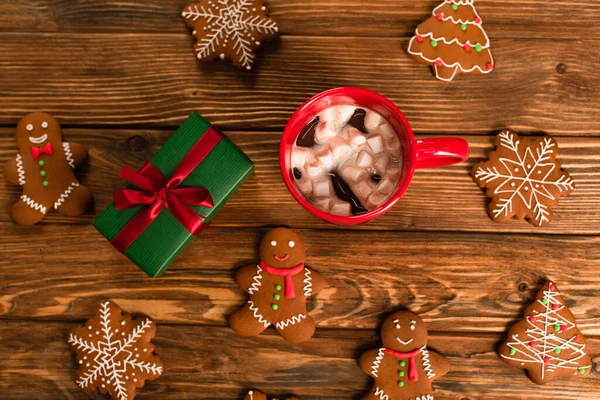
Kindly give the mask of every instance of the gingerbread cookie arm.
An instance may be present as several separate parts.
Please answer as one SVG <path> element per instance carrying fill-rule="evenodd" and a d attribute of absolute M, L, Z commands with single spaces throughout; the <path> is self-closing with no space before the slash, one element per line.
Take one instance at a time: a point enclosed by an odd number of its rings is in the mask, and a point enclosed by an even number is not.
<path fill-rule="evenodd" d="M 76 168 L 87 158 L 88 154 L 86 148 L 82 145 L 77 143 L 73 143 L 63 142 L 63 145 L 67 159 L 72 168 Z"/>
<path fill-rule="evenodd" d="M 6 180 L 10 183 L 17 185 L 23 185 L 25 182 L 24 171 L 21 177 L 19 173 L 19 168 L 18 164 L 20 160 L 20 155 L 18 155 L 12 159 L 11 159 L 4 163 L 3 168 L 3 173 Z"/>
<path fill-rule="evenodd" d="M 445 375 L 449 372 L 450 368 L 450 364 L 448 359 L 442 355 L 432 350 L 428 350 L 429 356 L 429 361 L 431 370 L 434 375 L 429 379 L 436 379 Z"/>
<path fill-rule="evenodd" d="M 309 295 L 314 295 L 322 291 L 326 287 L 327 283 L 325 279 L 322 275 L 310 268 L 306 267 L 306 277 L 305 282 L 309 281 L 310 285 L 311 285 Z"/>
<path fill-rule="evenodd" d="M 237 270 L 235 276 L 235 280 L 239 287 L 246 292 L 250 293 L 255 285 L 260 285 L 260 279 L 262 278 L 261 271 L 260 267 L 256 265 L 250 265 L 241 267 Z"/>
<path fill-rule="evenodd" d="M 362 370 L 371 377 L 376 378 L 378 368 L 384 353 L 383 353 L 382 349 L 371 349 L 362 354 L 359 361 L 359 364 Z"/>

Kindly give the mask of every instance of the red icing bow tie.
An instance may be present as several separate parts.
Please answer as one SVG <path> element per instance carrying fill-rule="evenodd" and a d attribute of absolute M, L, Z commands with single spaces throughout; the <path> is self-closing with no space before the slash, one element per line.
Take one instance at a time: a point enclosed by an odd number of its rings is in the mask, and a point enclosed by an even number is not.
<path fill-rule="evenodd" d="M 260 260 L 260 267 L 264 269 L 267 273 L 280 276 L 284 276 L 285 280 L 285 295 L 286 299 L 292 299 L 296 297 L 295 288 L 292 277 L 300 272 L 304 269 L 304 264 L 300 264 L 295 267 L 287 269 L 283 269 L 272 267 Z"/>
<path fill-rule="evenodd" d="M 49 155 L 53 155 L 54 151 L 51 143 L 47 143 L 44 147 L 40 148 L 34 147 L 31 148 L 31 152 L 34 160 L 38 158 L 40 155 L 44 153 Z"/>
<path fill-rule="evenodd" d="M 385 352 L 397 358 L 402 359 L 408 359 L 409 367 L 408 365 L 409 371 L 409 380 L 412 382 L 416 382 L 418 379 L 418 371 L 417 366 L 415 360 L 415 356 L 421 352 L 420 347 L 410 352 L 400 352 L 387 348 L 386 348 Z"/>

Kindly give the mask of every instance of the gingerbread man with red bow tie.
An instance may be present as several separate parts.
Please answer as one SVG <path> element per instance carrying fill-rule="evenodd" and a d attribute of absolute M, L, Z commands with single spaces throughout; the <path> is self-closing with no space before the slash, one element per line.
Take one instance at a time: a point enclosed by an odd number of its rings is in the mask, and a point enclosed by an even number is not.
<path fill-rule="evenodd" d="M 78 216 L 85 211 L 92 198 L 89 189 L 79 183 L 73 171 L 87 156 L 87 150 L 80 144 L 63 142 L 60 124 L 53 117 L 45 113 L 37 112 L 29 114 L 22 119 L 17 126 L 17 142 L 19 149 L 17 156 L 5 163 L 3 170 L 5 179 L 9 182 L 23 186 L 23 193 L 19 201 L 13 205 L 10 211 L 11 216 L 16 223 L 23 225 L 31 225 L 40 221 L 52 208 L 64 215 L 71 216 Z"/>
<path fill-rule="evenodd" d="M 237 284 L 251 295 L 246 305 L 231 316 L 229 322 L 232 329 L 242 336 L 257 336 L 270 326 L 274 325 L 278 333 L 287 341 L 293 344 L 306 341 L 312 337 L 315 331 L 314 321 L 307 314 L 306 302 L 308 297 L 318 293 L 325 287 L 326 281 L 320 274 L 304 265 L 305 255 L 305 246 L 301 238 L 295 231 L 285 228 L 275 228 L 266 233 L 260 245 L 260 261 L 258 265 L 251 265 L 240 268 L 235 277 Z"/>

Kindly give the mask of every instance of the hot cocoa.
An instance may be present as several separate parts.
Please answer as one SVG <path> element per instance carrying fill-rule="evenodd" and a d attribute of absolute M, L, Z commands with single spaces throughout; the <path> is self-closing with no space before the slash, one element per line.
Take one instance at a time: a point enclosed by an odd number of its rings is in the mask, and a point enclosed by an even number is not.
<path fill-rule="evenodd" d="M 397 188 L 402 166 L 402 152 L 400 140 L 390 123 L 378 113 L 363 107 L 344 105 L 326 109 L 309 121 L 301 131 L 293 147 L 291 159 L 295 182 L 298 189 L 311 203 L 321 210 L 335 215 L 346 216 L 361 214 L 376 209 L 387 201 Z"/>

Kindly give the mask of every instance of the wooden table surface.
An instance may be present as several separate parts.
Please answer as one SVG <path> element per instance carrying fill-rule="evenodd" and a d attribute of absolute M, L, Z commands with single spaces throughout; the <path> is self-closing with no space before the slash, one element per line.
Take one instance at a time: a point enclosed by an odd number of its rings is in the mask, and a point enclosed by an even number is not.
<path fill-rule="evenodd" d="M 378 327 L 386 313 L 404 307 L 422 315 L 431 333 L 430 345 L 451 359 L 452 372 L 435 383 L 439 399 L 600 399 L 600 95 L 600 32 L 598 0 L 564 0 L 559 2 L 478 0 L 476 4 L 491 42 L 498 68 L 489 76 L 461 75 L 452 84 L 435 80 L 428 67 L 410 60 L 403 51 L 414 29 L 441 0 L 270 0 L 270 9 L 282 32 L 281 38 L 265 45 L 254 72 L 239 72 L 226 63 L 199 64 L 192 53 L 192 38 L 179 15 L 188 0 L 0 0 L 0 163 L 16 154 L 15 125 L 26 113 L 44 109 L 62 122 L 66 140 L 85 144 L 91 156 L 78 175 L 96 197 L 94 207 L 78 219 L 52 214 L 33 228 L 12 224 L 8 211 L 21 189 L 0 180 L 0 398 L 5 399 L 99 399 L 103 396 L 80 390 L 74 383 L 75 363 L 65 341 L 70 329 L 93 315 L 99 301 L 112 299 L 128 312 L 148 314 L 159 324 L 156 345 L 166 367 L 163 376 L 140 391 L 139 399 L 240 399 L 245 388 L 257 388 L 273 394 L 294 393 L 306 399 L 360 399 L 372 383 L 356 362 L 362 351 L 379 345 Z M 296 204 L 284 186 L 278 170 L 278 141 L 287 119 L 303 101 L 324 89 L 347 85 L 364 86 L 391 98 L 406 114 L 418 136 L 457 135 L 469 141 L 473 155 L 458 166 L 418 171 L 406 195 L 384 218 L 364 226 L 346 229 L 322 223 Z M 215 220 L 161 278 L 151 280 L 94 231 L 91 222 L 125 183 L 117 176 L 122 165 L 138 167 L 161 146 L 193 110 L 219 125 L 256 163 L 256 174 L 231 200 Z M 331 286 L 310 302 L 319 330 L 306 344 L 289 346 L 271 331 L 252 339 L 237 337 L 226 325 L 226 317 L 246 301 L 232 278 L 234 268 L 257 259 L 256 246 L 266 228 L 283 224 L 299 229 L 308 246 L 307 262 L 327 277 Z M 577 190 L 559 204 L 550 227 L 536 228 L 521 220 L 497 225 L 486 215 L 486 199 L 468 175 L 473 165 L 490 153 L 495 133 L 505 127 L 526 135 L 547 132 L 558 140 L 562 164 L 576 180 Z M 595 369 L 585 380 L 556 379 L 545 387 L 535 386 L 522 371 L 503 364 L 494 351 L 546 278 L 558 283 L 590 344 Z"/>

